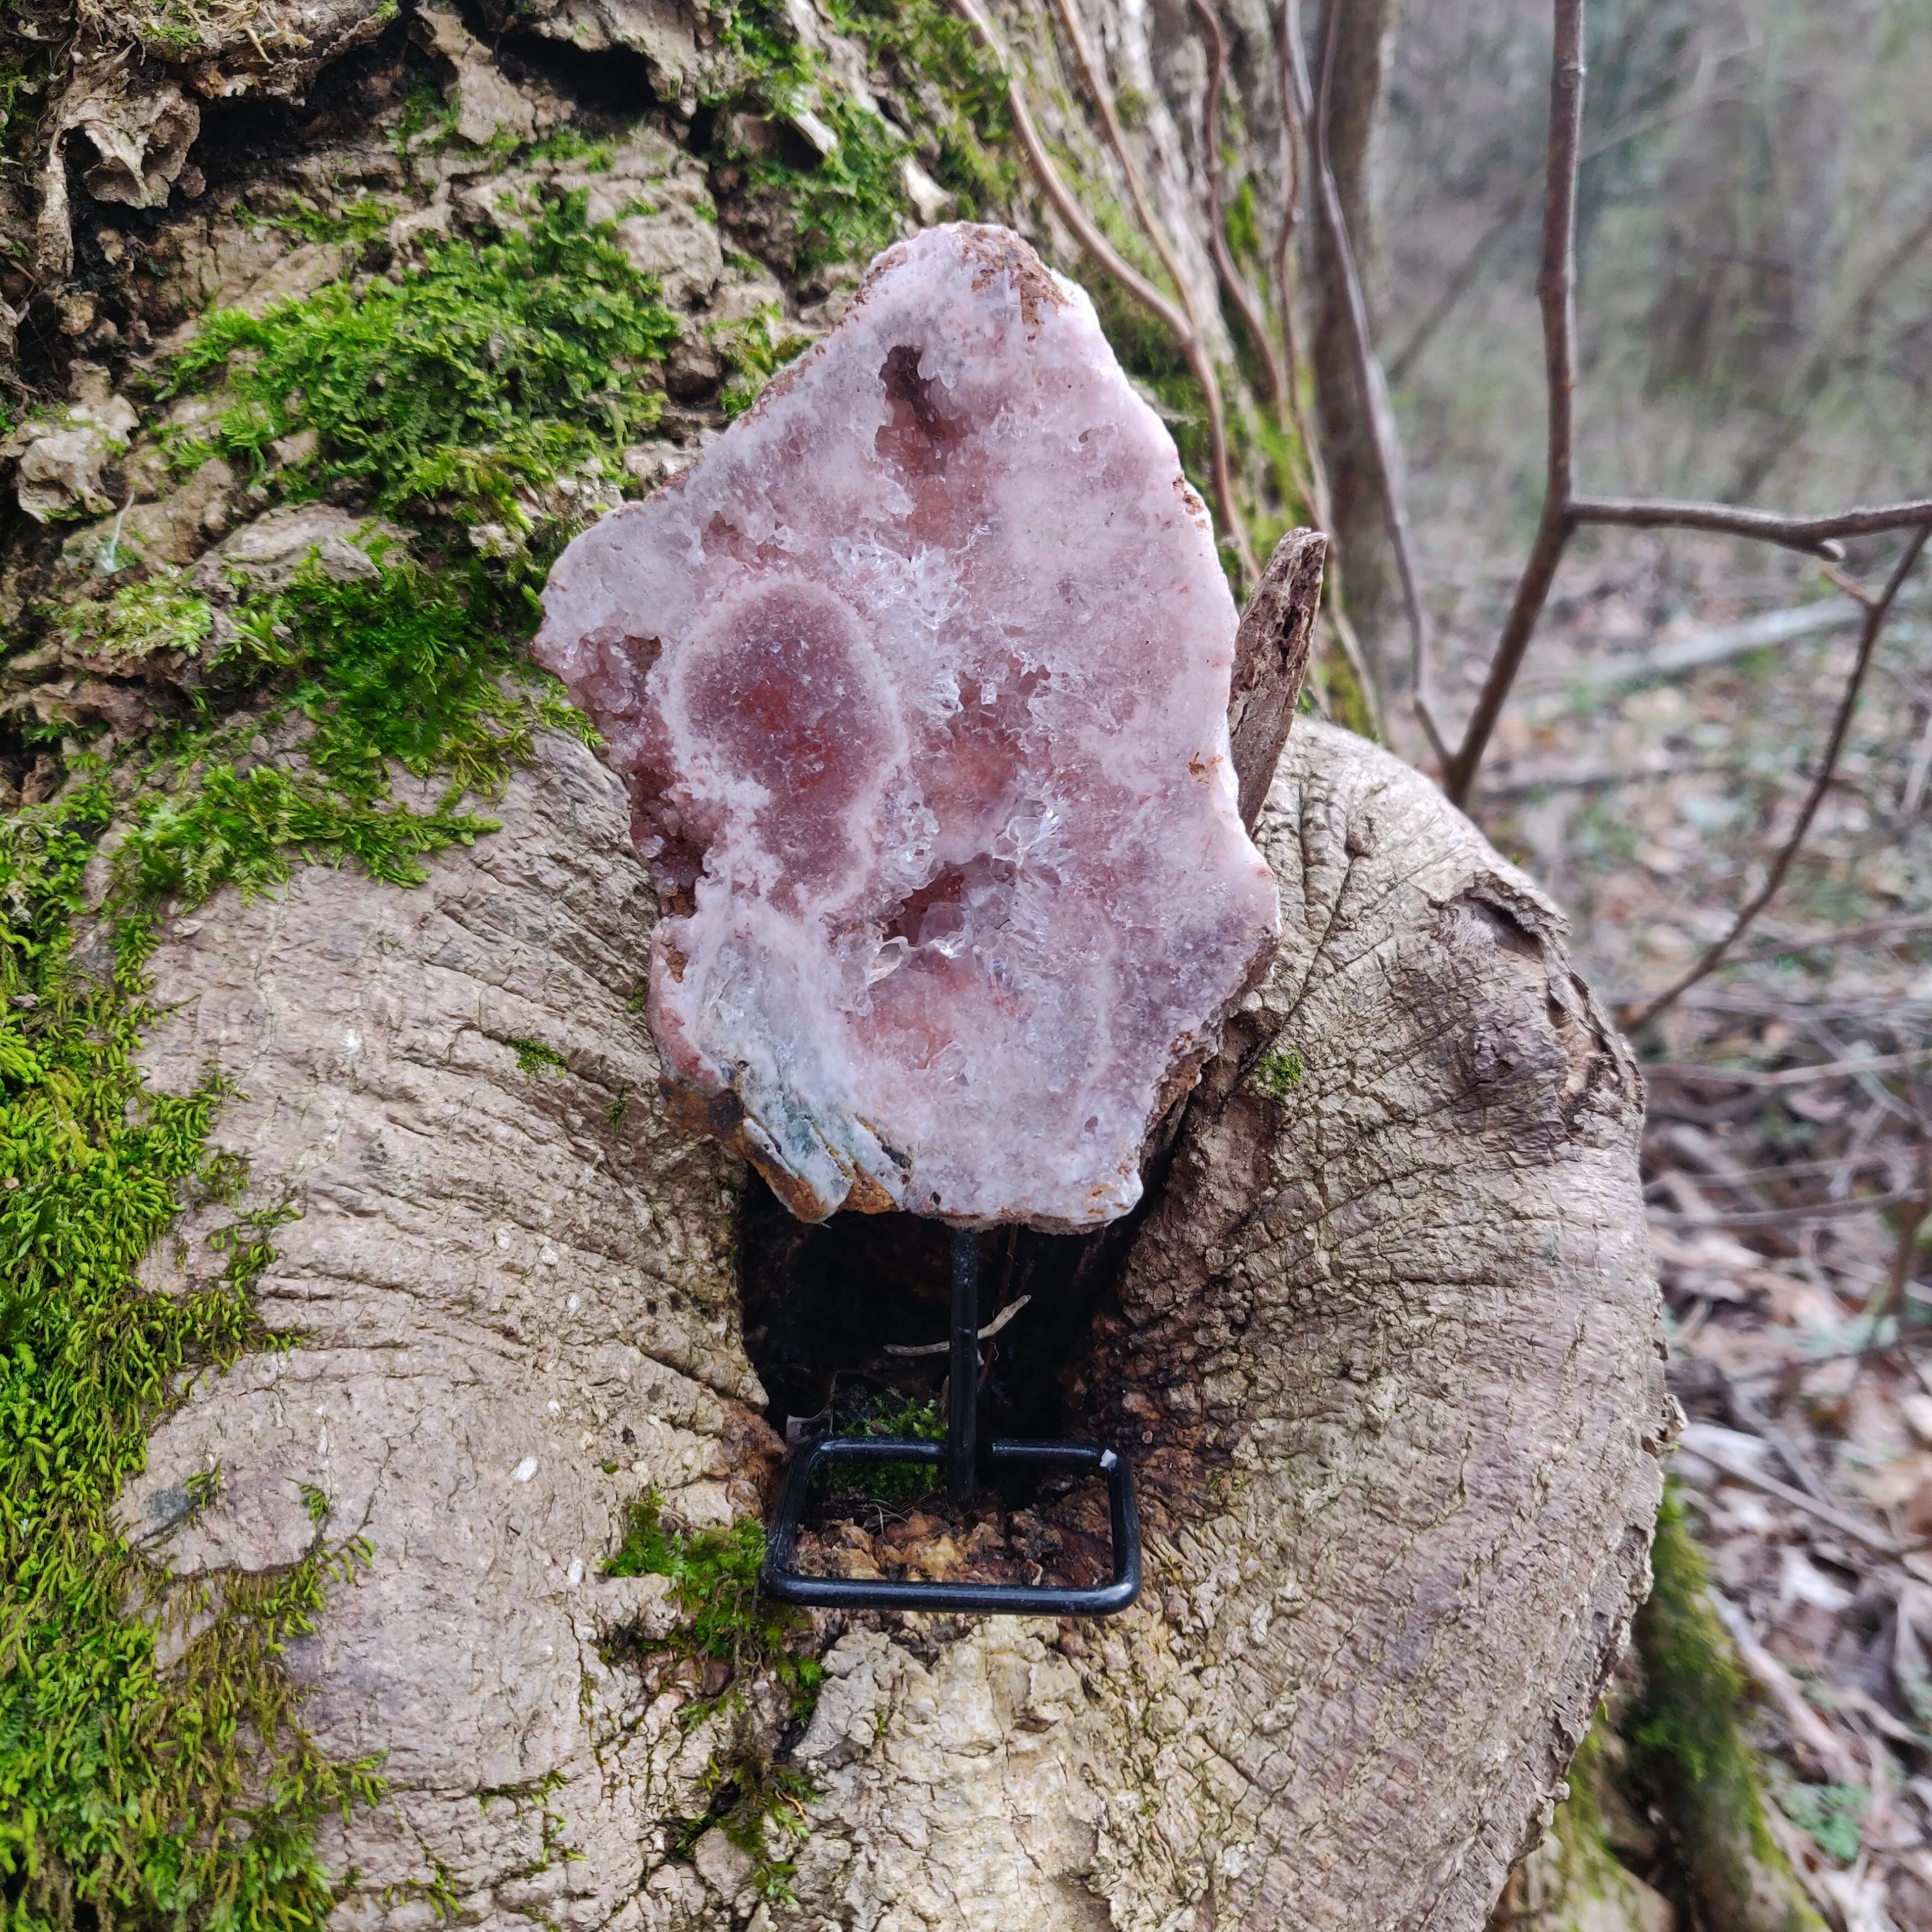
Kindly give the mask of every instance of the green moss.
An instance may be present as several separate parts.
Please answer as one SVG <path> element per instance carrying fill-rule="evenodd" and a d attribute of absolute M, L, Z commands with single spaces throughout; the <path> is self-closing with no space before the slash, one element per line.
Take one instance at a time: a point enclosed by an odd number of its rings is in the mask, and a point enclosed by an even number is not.
<path fill-rule="evenodd" d="M 1004 76 L 958 16 L 932 0 L 831 0 L 834 24 L 863 42 L 874 64 L 895 84 L 895 103 L 938 184 L 965 202 L 967 212 L 1000 214 L 1012 206 L 1021 179 Z"/>
<path fill-rule="evenodd" d="M 428 876 L 422 859 L 496 828 L 496 821 L 471 814 L 361 804 L 320 784 L 266 765 L 243 773 L 223 763 L 200 772 L 194 784 L 176 794 L 145 799 L 116 859 L 118 935 L 124 956 L 138 959 L 152 945 L 154 914 L 164 901 L 183 910 L 201 904 L 222 886 L 236 885 L 246 896 L 286 882 L 298 865 L 353 863 L 373 878 L 400 885 L 416 884 Z"/>
<path fill-rule="evenodd" d="M 1707 1568 L 1674 1486 L 1666 1486 L 1652 1549 L 1653 1592 L 1635 1621 L 1633 1634 L 1642 1668 L 1642 1691 L 1624 1726 L 1633 1772 L 1670 1821 L 1691 1888 L 1717 1927 L 1732 1922 L 1725 1915 L 1768 1884 L 1787 1899 L 1784 1924 L 1792 1932 L 1818 1932 L 1821 1923 L 1806 1904 L 1765 1820 L 1762 1774 L 1745 1728 L 1749 1704 L 1747 1679 L 1730 1640 L 1707 1599 Z"/>
<path fill-rule="evenodd" d="M 772 1850 L 771 1837 L 802 1840 L 806 1834 L 805 1806 L 814 1792 L 802 1774 L 775 1761 L 752 1719 L 744 1690 L 752 1678 L 768 1674 L 789 1693 L 795 1718 L 808 1718 L 824 1673 L 802 1646 L 810 1637 L 810 1624 L 798 1611 L 761 1598 L 758 1582 L 766 1543 L 763 1526 L 754 1517 L 741 1517 L 725 1529 L 692 1532 L 665 1524 L 659 1494 L 653 1489 L 629 1509 L 623 1543 L 605 1568 L 611 1576 L 661 1575 L 670 1578 L 681 1622 L 670 1637 L 643 1647 L 724 1668 L 723 1687 L 688 1704 L 682 1716 L 687 1729 L 724 1710 L 733 1719 L 729 1738 L 710 1760 L 699 1786 L 708 1808 L 676 1834 L 676 1843 L 686 1856 L 705 1832 L 716 1826 L 753 1862 L 754 1884 L 765 1897 L 790 1902 L 794 1867 Z"/>
<path fill-rule="evenodd" d="M 1297 1048 L 1290 1048 L 1268 1054 L 1259 1063 L 1255 1072 L 1257 1083 L 1270 1097 L 1283 1102 L 1301 1084 L 1306 1072 L 1302 1057 Z"/>
<path fill-rule="evenodd" d="M 284 592 L 239 606 L 235 641 L 205 662 L 203 696 L 249 703 L 245 726 L 198 720 L 45 805 L 0 822 L 0 1870 L 26 1932 L 96 1917 L 249 1929 L 319 1926 L 333 1899 L 310 1846 L 317 1817 L 380 1794 L 373 1764 L 330 1765 L 309 1741 L 280 1655 L 289 1637 L 312 1628 L 331 1582 L 366 1552 L 326 1539 L 326 1498 L 305 1493 L 316 1540 L 293 1569 L 262 1577 L 228 1577 L 189 1600 L 121 1538 L 110 1513 L 117 1490 L 142 1467 L 146 1438 L 198 1366 L 218 1370 L 269 1341 L 254 1319 L 252 1285 L 272 1258 L 278 1209 L 238 1218 L 210 1240 L 224 1262 L 215 1286 L 178 1298 L 143 1292 L 133 1270 L 188 1200 L 232 1193 L 239 1176 L 206 1142 L 223 1089 L 213 1080 L 184 1100 L 145 1093 L 134 1059 L 148 1013 L 140 969 L 164 904 L 192 905 L 226 884 L 254 891 L 282 882 L 302 862 L 351 863 L 398 884 L 422 878 L 426 855 L 488 830 L 494 821 L 458 809 L 462 792 L 500 784 L 541 724 L 574 718 L 548 683 L 516 668 L 530 615 L 524 594 L 473 560 L 437 571 L 384 559 L 374 580 L 336 584 L 310 566 Z M 95 646 L 196 635 L 202 611 L 166 579 L 121 592 L 75 619 Z M 117 943 L 106 978 L 84 980 L 70 965 L 85 872 L 111 824 L 118 835 L 101 913 Z M 292 761 L 241 764 L 233 739 L 299 719 L 307 735 Z M 392 767 L 446 778 L 442 801 L 418 811 L 389 796 Z M 157 1662 L 155 1617 L 210 1618 L 173 1664 Z"/>
<path fill-rule="evenodd" d="M 280 1210 L 238 1218 L 212 1244 L 227 1262 L 211 1286 L 176 1298 L 143 1292 L 133 1270 L 188 1199 L 232 1199 L 240 1174 L 206 1140 L 224 1088 L 212 1077 L 184 1098 L 148 1093 L 134 1058 L 149 1013 L 137 976 L 90 982 L 71 970 L 72 928 L 86 866 L 110 817 L 104 788 L 0 821 L 0 1878 L 20 1932 L 73 1926 L 77 1916 L 248 1928 L 320 1927 L 333 1898 L 310 1847 L 310 1829 L 324 1810 L 375 1800 L 382 1789 L 372 1762 L 331 1765 L 300 1724 L 300 1694 L 280 1664 L 288 1638 L 312 1630 L 328 1591 L 367 1551 L 316 1539 L 292 1568 L 168 1594 L 164 1571 L 129 1546 L 112 1516 L 116 1494 L 144 1466 L 146 1438 L 196 1367 L 224 1368 L 248 1348 L 274 1345 L 256 1321 L 253 1296 Z M 158 1660 L 158 1632 L 206 1618 L 172 1665 Z M 208 1504 L 216 1484 L 208 1476 L 184 1492 L 183 1514 Z"/>
<path fill-rule="evenodd" d="M 291 496 L 346 482 L 385 511 L 436 506 L 466 524 L 493 519 L 519 532 L 532 528 L 530 494 L 586 463 L 615 475 L 614 454 L 634 432 L 654 424 L 663 404 L 656 367 L 677 338 L 679 325 L 604 233 L 586 226 L 581 194 L 540 205 L 521 232 L 491 244 L 430 242 L 420 262 L 357 288 L 344 280 L 256 316 L 233 309 L 214 311 L 164 374 L 164 396 L 223 386 L 232 399 L 208 437 L 184 440 L 174 453 L 184 466 L 218 452 L 251 475 L 266 474 L 269 444 L 305 429 L 317 435 L 316 459 L 275 482 Z"/>
<path fill-rule="evenodd" d="M 610 142 L 592 142 L 569 122 L 565 122 L 545 138 L 530 144 L 525 152 L 528 160 L 572 166 L 591 172 L 608 172 L 612 164 L 615 149 Z"/>
<path fill-rule="evenodd" d="M 796 1769 L 776 1760 L 746 1711 L 736 1712 L 729 1742 L 712 1756 L 699 1781 L 699 1792 L 707 1802 L 707 1810 L 678 1832 L 675 1841 L 681 1856 L 689 1856 L 705 1832 L 715 1827 L 751 1859 L 753 1885 L 760 1896 L 773 1901 L 795 1905 L 796 1862 L 782 1856 L 786 1840 L 801 1844 L 809 1834 L 806 1806 L 818 1793 L 809 1780 Z"/>
<path fill-rule="evenodd" d="M 804 110 L 814 115 L 834 137 L 832 150 L 806 168 L 723 146 L 716 158 L 736 164 L 753 186 L 778 190 L 790 205 L 800 233 L 800 266 L 808 271 L 831 262 L 862 262 L 892 241 L 909 217 L 902 169 L 907 156 L 920 154 L 940 185 L 963 200 L 966 213 L 994 212 L 1009 204 L 1018 185 L 1003 79 L 962 22 L 932 0 L 839 0 L 832 10 L 834 28 L 860 40 L 892 90 L 896 110 L 908 127 L 907 136 L 830 83 L 818 56 L 800 44 L 778 0 L 747 0 L 728 13 L 722 24 L 735 76 L 730 92 L 716 102 L 782 118 Z"/>
<path fill-rule="evenodd" d="M 197 657 L 214 628 L 212 609 L 208 598 L 185 587 L 184 572 L 164 568 L 146 580 L 123 585 L 106 598 L 77 598 L 52 615 L 69 646 L 132 666 L 155 653 L 174 652 L 190 658 Z"/>
<path fill-rule="evenodd" d="M 142 956 L 158 908 L 197 904 L 225 884 L 250 893 L 284 884 L 298 864 L 354 864 L 373 878 L 405 886 L 425 878 L 424 859 L 495 829 L 496 820 L 459 808 L 466 793 L 493 794 L 531 752 L 539 724 L 581 728 L 582 720 L 519 656 L 529 607 L 474 560 L 438 570 L 386 559 L 372 579 L 337 584 L 310 564 L 284 593 L 243 604 L 236 617 L 237 639 L 210 666 L 211 687 L 231 701 L 237 688 L 259 694 L 250 734 L 298 718 L 305 725 L 297 766 L 263 762 L 242 770 L 223 727 L 196 727 L 162 744 L 130 811 L 113 866 L 113 890 L 106 908 L 127 959 Z M 420 811 L 390 799 L 390 772 L 396 766 L 424 778 L 440 773 L 448 781 L 441 800 Z"/>
<path fill-rule="evenodd" d="M 147 1093 L 135 1066 L 149 1012 L 142 968 L 163 916 L 232 885 L 246 892 L 278 886 L 304 863 L 349 864 L 398 884 L 422 878 L 428 856 L 493 828 L 473 808 L 530 755 L 538 725 L 590 729 L 524 657 L 544 556 L 529 549 L 496 563 L 418 535 L 420 560 L 374 545 L 374 576 L 338 584 L 313 562 L 273 596 L 242 584 L 225 616 L 170 570 L 29 619 L 23 646 L 50 635 L 104 658 L 194 657 L 184 716 L 106 760 L 75 760 L 59 800 L 0 819 L 0 1891 L 24 1931 L 113 1922 L 248 1932 L 319 1926 L 334 1901 L 311 1846 L 318 1817 L 380 1795 L 374 1766 L 328 1764 L 309 1741 L 280 1655 L 288 1638 L 312 1628 L 332 1583 L 368 1552 L 329 1539 L 327 1496 L 302 1491 L 315 1540 L 292 1568 L 184 1592 L 121 1536 L 111 1510 L 154 1428 L 192 1379 L 267 1345 L 253 1298 L 285 1208 L 236 1216 L 212 1236 L 213 1282 L 179 1297 L 146 1292 L 134 1270 L 188 1203 L 232 1198 L 242 1176 L 208 1142 L 224 1089 L 213 1078 L 185 1099 Z M 437 515 L 531 527 L 544 488 L 586 464 L 614 475 L 616 448 L 658 410 L 655 365 L 677 332 L 653 290 L 568 201 L 536 208 L 526 232 L 487 249 L 430 243 L 420 263 L 250 316 L 217 315 L 163 375 L 166 394 L 220 388 L 227 406 L 203 442 L 172 452 L 186 464 L 217 450 L 285 497 L 347 490 L 434 530 Z M 371 201 L 326 218 L 298 205 L 273 219 L 309 238 L 370 243 L 389 212 Z M 115 942 L 96 977 L 74 968 L 75 933 L 91 907 Z M 300 470 L 268 470 L 267 442 L 307 428 L 317 449 Z M 216 1500 L 220 1472 L 204 1472 L 180 1492 L 184 1517 Z M 164 1664 L 157 1628 L 192 1617 L 180 1655 Z M 404 772 L 434 782 L 427 800 L 398 801 L 392 782 Z M 772 1633 L 752 1595 L 742 1644 Z M 802 1696 L 813 1665 L 788 1654 L 786 1681 Z M 706 1576 L 718 1568 L 700 1544 L 687 1567 Z"/>
<path fill-rule="evenodd" d="M 767 1670 L 788 1690 L 798 1715 L 808 1714 L 823 1675 L 818 1664 L 796 1647 L 810 1626 L 796 1610 L 762 1599 L 757 1584 L 764 1552 L 764 1529 L 755 1517 L 740 1517 L 727 1529 L 692 1532 L 665 1523 L 659 1495 L 653 1490 L 629 1508 L 620 1548 L 606 1565 L 606 1574 L 619 1577 L 658 1574 L 672 1580 L 674 1596 L 685 1622 L 664 1646 L 683 1655 L 728 1664 L 733 1681 Z M 686 1712 L 687 1724 L 694 1724 L 716 1709 L 726 1693 L 722 1691 Z"/>
<path fill-rule="evenodd" d="M 800 266 L 808 269 L 829 262 L 866 260 L 894 238 L 904 202 L 898 163 L 908 147 L 878 116 L 821 81 L 822 64 L 818 55 L 800 44 L 776 0 L 752 0 L 726 15 L 723 32 L 738 80 L 728 100 L 763 114 L 784 117 L 808 110 L 830 130 L 836 144 L 813 166 L 802 168 L 734 146 L 728 132 L 717 158 L 737 164 L 752 185 L 778 190 L 792 206 L 800 233 Z"/>

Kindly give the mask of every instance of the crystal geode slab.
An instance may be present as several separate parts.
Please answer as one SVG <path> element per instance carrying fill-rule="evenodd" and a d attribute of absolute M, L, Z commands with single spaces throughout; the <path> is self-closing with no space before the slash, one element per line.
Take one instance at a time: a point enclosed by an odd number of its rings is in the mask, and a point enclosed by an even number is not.
<path fill-rule="evenodd" d="M 664 904 L 652 946 L 647 1011 L 680 1116 L 738 1145 L 800 1218 L 899 1208 L 958 1222 L 1082 1228 L 1121 1215 L 1139 1196 L 1142 1147 L 1154 1118 L 1192 1081 L 1231 1006 L 1267 964 L 1279 931 L 1275 885 L 1238 818 L 1226 717 L 1237 619 L 1204 507 L 1184 481 L 1172 437 L 1118 367 L 1086 296 L 1005 230 L 961 225 L 928 230 L 878 258 L 850 312 L 693 466 L 647 500 L 616 510 L 573 542 L 551 572 L 536 652 L 593 718 L 632 790 L 635 836 Z"/>

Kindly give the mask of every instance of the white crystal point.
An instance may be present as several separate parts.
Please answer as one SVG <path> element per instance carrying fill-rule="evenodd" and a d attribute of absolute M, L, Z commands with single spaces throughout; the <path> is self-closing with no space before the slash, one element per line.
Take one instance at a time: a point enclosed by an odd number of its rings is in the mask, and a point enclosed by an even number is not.
<path fill-rule="evenodd" d="M 1075 1230 L 1119 1216 L 1139 1197 L 1142 1148 L 1154 1118 L 1192 1083 L 1228 1011 L 1266 965 L 1279 932 L 1275 884 L 1238 819 L 1226 719 L 1237 618 L 1208 518 L 1165 428 L 1118 368 L 1087 297 L 1004 229 L 959 224 L 928 230 L 878 258 L 850 313 L 692 466 L 649 500 L 618 509 L 573 542 L 551 572 L 536 651 L 592 716 L 632 786 L 637 836 L 666 908 L 652 944 L 648 1015 L 681 1116 L 738 1144 L 798 1216 L 815 1221 L 843 1207 Z"/>

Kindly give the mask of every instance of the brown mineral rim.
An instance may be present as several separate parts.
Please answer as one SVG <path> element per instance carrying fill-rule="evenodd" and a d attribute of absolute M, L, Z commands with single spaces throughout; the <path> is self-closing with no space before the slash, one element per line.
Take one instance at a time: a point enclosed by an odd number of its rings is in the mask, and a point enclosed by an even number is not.
<path fill-rule="evenodd" d="M 634 836 L 664 908 L 652 944 L 648 1012 L 677 1116 L 741 1149 L 801 1219 L 820 1220 L 842 1207 L 1072 1230 L 1115 1219 L 1139 1198 L 1141 1152 L 1153 1120 L 1192 1084 L 1228 1011 L 1268 964 L 1280 929 L 1275 884 L 1238 818 L 1226 723 L 1237 617 L 1204 507 L 1184 478 L 1172 437 L 1119 370 L 1087 297 L 1006 230 L 958 224 L 926 231 L 879 257 L 846 318 L 674 483 L 580 535 L 552 570 L 536 652 L 596 722 L 632 794 Z"/>

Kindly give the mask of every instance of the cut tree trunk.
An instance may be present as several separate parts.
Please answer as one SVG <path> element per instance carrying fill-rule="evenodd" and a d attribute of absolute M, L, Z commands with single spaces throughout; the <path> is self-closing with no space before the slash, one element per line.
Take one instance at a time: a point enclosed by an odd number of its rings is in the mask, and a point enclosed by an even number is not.
<path fill-rule="evenodd" d="M 1349 734 L 1304 721 L 1291 739 L 1260 832 L 1282 886 L 1287 942 L 1188 1110 L 1166 1186 L 1074 1371 L 1089 1425 L 1134 1450 L 1148 1518 L 1149 1587 L 1135 1610 L 1070 1642 L 1049 1622 L 823 1618 L 828 1684 L 794 1760 L 820 1788 L 790 1907 L 764 1906 L 772 1925 L 1126 1927 L 1475 1928 L 1540 1825 L 1642 1593 L 1666 1424 L 1657 1316 L 1636 1187 L 1637 1072 L 1564 958 L 1554 910 L 1414 773 Z M 682 1731 L 674 1691 L 650 1700 L 604 1640 L 664 1612 L 650 1582 L 602 1578 L 626 1501 L 652 1484 L 694 1523 L 754 1506 L 776 1449 L 737 1330 L 731 1275 L 740 1177 L 718 1150 L 664 1120 L 650 1039 L 628 1002 L 653 915 L 617 781 L 574 740 L 550 736 L 502 802 L 503 830 L 407 892 L 312 868 L 280 900 L 220 898 L 156 956 L 166 1021 L 148 1053 L 155 1084 L 180 1090 L 214 1063 L 241 1088 L 218 1132 L 250 1162 L 257 1199 L 297 1204 L 262 1290 L 266 1319 L 302 1343 L 206 1382 L 160 1432 L 125 1510 L 143 1522 L 216 1458 L 220 1493 L 172 1542 L 178 1574 L 286 1563 L 312 1535 L 299 1486 L 317 1487 L 372 1556 L 298 1654 L 316 1738 L 334 1756 L 384 1751 L 393 1804 L 341 1826 L 328 1855 L 356 1880 L 344 1922 L 410 1925 L 440 1871 L 470 1923 L 729 1926 L 745 1862 L 668 1857 L 667 1826 L 694 1814 L 716 1726 Z M 568 1070 L 524 1073 L 515 1042 L 538 1039 Z"/>

